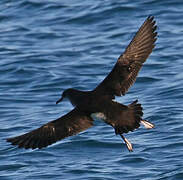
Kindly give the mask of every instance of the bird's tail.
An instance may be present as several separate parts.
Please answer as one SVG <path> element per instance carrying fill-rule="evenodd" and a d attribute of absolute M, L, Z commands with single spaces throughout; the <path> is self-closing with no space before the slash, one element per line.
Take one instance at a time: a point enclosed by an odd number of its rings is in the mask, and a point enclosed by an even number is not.
<path fill-rule="evenodd" d="M 140 127 L 140 124 L 142 124 L 147 128 L 149 129 L 154 127 L 154 125 L 147 121 L 142 119 L 143 113 L 143 109 L 140 103 L 139 104 L 137 100 L 126 106 L 125 110 L 123 107 L 120 111 L 120 115 L 117 121 L 115 121 L 115 127 L 114 125 L 115 131 L 115 133 L 118 134 L 129 133 L 127 132 L 132 131 Z"/>
<path fill-rule="evenodd" d="M 117 127 L 115 129 L 116 134 L 119 134 L 124 141 L 127 147 L 130 152 L 133 151 L 133 147 L 129 140 L 124 137 L 125 136 L 121 134 L 123 133 L 127 133 L 128 131 L 132 131 L 140 126 L 140 123 L 144 125 L 147 129 L 153 128 L 154 126 L 154 125 L 147 121 L 142 119 L 143 113 L 143 109 L 140 103 L 139 104 L 137 100 L 128 105 L 126 111 L 124 111 L 123 116 L 123 118 L 126 117 L 124 123 L 122 120 L 120 125 L 120 122 Z"/>
<path fill-rule="evenodd" d="M 136 101 L 133 102 L 129 105 L 127 106 L 134 111 L 134 115 L 136 123 L 138 123 L 140 125 L 139 123 L 143 124 L 146 129 L 149 129 L 154 128 L 154 124 L 151 123 L 146 120 L 144 120 L 142 119 L 143 113 L 143 109 L 140 103 L 139 104 L 137 99 Z"/>
<path fill-rule="evenodd" d="M 140 122 L 140 120 L 143 115 L 143 109 L 140 103 L 139 104 L 137 99 L 136 101 L 135 101 L 128 105 L 129 109 L 133 111 L 134 115 L 135 118 L 137 122 Z"/>

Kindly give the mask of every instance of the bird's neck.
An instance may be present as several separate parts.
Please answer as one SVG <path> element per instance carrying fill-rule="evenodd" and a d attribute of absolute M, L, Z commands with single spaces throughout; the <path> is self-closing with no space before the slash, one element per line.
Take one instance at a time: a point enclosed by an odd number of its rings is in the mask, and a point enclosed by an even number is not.
<path fill-rule="evenodd" d="M 82 91 L 73 89 L 72 93 L 69 94 L 68 98 L 74 107 L 75 106 L 80 106 L 85 103 L 86 103 L 85 101 L 87 100 L 90 95 L 91 91 Z"/>

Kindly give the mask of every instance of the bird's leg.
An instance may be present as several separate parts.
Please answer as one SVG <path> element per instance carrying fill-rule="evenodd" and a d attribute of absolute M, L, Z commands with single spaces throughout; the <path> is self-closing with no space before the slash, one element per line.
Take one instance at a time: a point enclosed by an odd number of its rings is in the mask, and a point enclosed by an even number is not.
<path fill-rule="evenodd" d="M 150 129 L 154 128 L 154 124 L 151 123 L 145 120 L 142 120 L 140 121 L 142 125 L 143 124 L 146 129 Z"/>
<path fill-rule="evenodd" d="M 121 137 L 124 141 L 129 151 L 132 152 L 133 151 L 133 147 L 131 143 L 130 144 L 130 140 L 129 142 L 121 133 L 120 135 Z"/>

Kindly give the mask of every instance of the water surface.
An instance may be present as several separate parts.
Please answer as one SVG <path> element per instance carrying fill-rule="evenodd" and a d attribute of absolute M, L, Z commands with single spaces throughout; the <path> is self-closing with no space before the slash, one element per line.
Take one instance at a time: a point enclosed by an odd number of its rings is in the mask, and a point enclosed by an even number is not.
<path fill-rule="evenodd" d="M 117 179 L 144 180 L 179 180 L 183 179 L 183 164 L 182 160 L 183 152 L 183 112 L 183 55 L 182 51 L 183 43 L 183 13 L 182 8 L 183 4 L 182 0 L 168 1 L 157 0 L 141 1 L 118 1 L 98 0 L 92 1 L 70 0 L 49 0 L 45 1 L 37 0 L 28 0 L 10 1 L 6 0 L 0 2 L 0 77 L 0 126 L 0 157 L 1 161 L 0 168 L 0 179 L 11 179 L 15 180 L 32 179 L 65 179 L 69 180 L 84 179 L 102 179 L 113 180 Z M 155 49 L 141 71 L 135 84 L 124 97 L 118 98 L 119 102 L 127 104 L 137 99 L 142 103 L 144 110 L 144 118 L 152 122 L 156 125 L 155 129 L 148 131 L 142 128 L 125 136 L 133 143 L 134 153 L 129 153 L 119 136 L 115 136 L 113 129 L 100 121 L 96 121 L 94 127 L 76 136 L 70 137 L 47 148 L 40 150 L 23 150 L 9 145 L 4 139 L 24 133 L 33 129 L 70 111 L 73 107 L 66 101 L 59 105 L 55 104 L 63 90 L 70 87 L 86 90 L 93 89 L 107 74 L 111 70 L 117 59 L 148 15 L 154 15 L 158 25 L 158 40 Z"/>

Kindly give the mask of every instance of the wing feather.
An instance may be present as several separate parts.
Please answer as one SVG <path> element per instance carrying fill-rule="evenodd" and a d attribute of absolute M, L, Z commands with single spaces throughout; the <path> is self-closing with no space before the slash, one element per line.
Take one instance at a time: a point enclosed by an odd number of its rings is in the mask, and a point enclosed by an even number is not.
<path fill-rule="evenodd" d="M 141 68 L 155 46 L 155 44 L 154 44 L 156 40 L 157 32 L 155 32 L 157 27 L 154 18 L 155 17 L 149 16 L 145 21 L 136 34 L 130 43 L 127 47 L 124 53 L 119 57 L 117 62 L 112 70 L 106 78 L 96 87 L 95 91 L 96 91 L 110 95 L 114 96 L 114 95 L 118 96 L 125 95 L 125 94 L 135 81 L 138 74 Z"/>
<path fill-rule="evenodd" d="M 82 112 L 81 112 L 75 108 L 75 109 L 58 119 L 50 122 L 44 125 L 39 128 L 25 134 L 15 137 L 7 139 L 8 142 L 11 142 L 12 145 L 17 145 L 18 147 L 27 149 L 29 148 L 33 149 L 38 148 L 40 149 L 56 142 L 69 136 L 75 135 L 76 134 L 89 128 L 93 125 L 93 119 L 89 116 Z"/>

